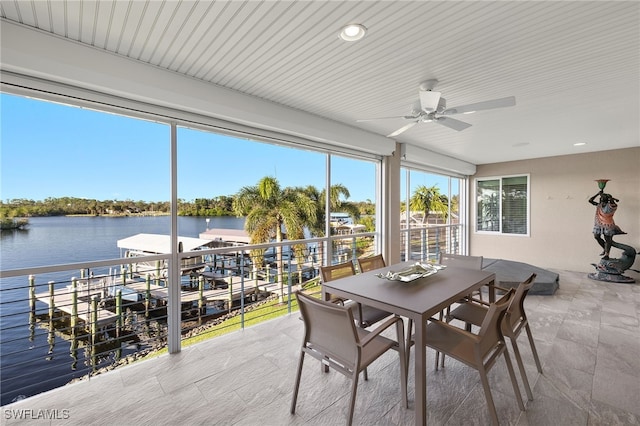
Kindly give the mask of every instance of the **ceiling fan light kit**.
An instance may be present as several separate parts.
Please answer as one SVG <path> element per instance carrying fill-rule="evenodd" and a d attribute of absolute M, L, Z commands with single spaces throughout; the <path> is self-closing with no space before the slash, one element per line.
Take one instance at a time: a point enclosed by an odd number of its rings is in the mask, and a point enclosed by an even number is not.
<path fill-rule="evenodd" d="M 422 82 L 419 88 L 419 100 L 413 107 L 411 111 L 411 115 L 405 116 L 385 117 L 374 119 L 366 119 L 356 120 L 359 122 L 393 118 L 401 118 L 412 121 L 388 135 L 386 137 L 394 137 L 404 132 L 420 122 L 436 122 L 436 123 L 457 131 L 461 131 L 472 126 L 470 124 L 447 116 L 458 114 L 471 114 L 477 111 L 513 106 L 516 104 L 515 97 L 513 96 L 450 108 L 447 108 L 445 98 L 441 97 L 441 92 L 433 91 L 439 80 L 434 79 L 430 79 Z"/>

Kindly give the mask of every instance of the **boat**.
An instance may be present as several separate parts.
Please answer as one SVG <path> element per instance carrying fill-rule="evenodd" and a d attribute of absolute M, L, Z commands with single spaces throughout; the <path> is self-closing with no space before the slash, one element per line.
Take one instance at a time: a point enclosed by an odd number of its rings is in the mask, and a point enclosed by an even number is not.
<path fill-rule="evenodd" d="M 121 251 L 121 257 L 128 258 L 171 253 L 171 240 L 169 235 L 140 233 L 117 241 L 117 246 Z M 159 262 L 151 261 L 153 262 L 140 262 L 133 264 L 136 269 L 132 272 L 140 274 L 148 274 L 153 278 L 166 278 L 167 270 L 167 261 Z M 178 236 L 178 252 L 189 252 L 212 247 L 212 241 L 200 238 L 186 237 Z M 203 270 L 207 266 L 202 256 L 192 256 L 194 257 L 183 258 L 181 264 L 181 275 L 190 275 Z"/>

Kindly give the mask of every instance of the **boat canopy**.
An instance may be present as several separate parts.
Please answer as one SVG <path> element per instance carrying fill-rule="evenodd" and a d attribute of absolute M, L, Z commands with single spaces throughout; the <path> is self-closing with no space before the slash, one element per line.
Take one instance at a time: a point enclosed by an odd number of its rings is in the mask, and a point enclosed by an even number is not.
<path fill-rule="evenodd" d="M 366 231 L 366 225 L 346 223 L 331 222 L 331 227 L 335 230 L 338 235 L 353 234 Z"/>
<path fill-rule="evenodd" d="M 207 229 L 206 231 L 199 234 L 200 238 L 203 238 L 207 240 L 224 241 L 224 242 L 248 244 L 251 242 L 251 238 L 245 230 L 239 229 L 211 228 L 213 229 Z"/>
<path fill-rule="evenodd" d="M 171 246 L 170 235 L 152 234 L 141 233 L 133 236 L 122 239 L 117 241 L 117 247 L 121 249 L 130 250 L 134 250 L 148 253 L 159 254 L 169 254 Z M 182 252 L 188 252 L 209 245 L 212 241 L 198 238 L 186 237 L 178 236 L 179 243 L 182 247 Z"/>

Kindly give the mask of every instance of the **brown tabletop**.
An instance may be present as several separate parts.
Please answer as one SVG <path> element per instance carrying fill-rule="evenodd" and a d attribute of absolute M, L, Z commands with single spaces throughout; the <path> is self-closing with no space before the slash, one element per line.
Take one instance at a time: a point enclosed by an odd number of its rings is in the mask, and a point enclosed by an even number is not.
<path fill-rule="evenodd" d="M 390 270 L 399 271 L 413 265 L 416 261 L 410 261 L 344 278 L 322 284 L 323 295 L 327 293 L 352 300 L 412 319 L 416 325 L 415 340 L 415 425 L 426 425 L 426 366 L 425 327 L 428 318 L 438 313 L 458 300 L 484 285 L 490 285 L 489 298 L 492 303 L 495 299 L 494 285 L 495 273 L 449 266 L 436 274 L 409 282 L 391 281 L 376 277 L 375 273 L 384 273 Z M 407 338 L 411 337 L 411 330 L 408 331 Z"/>

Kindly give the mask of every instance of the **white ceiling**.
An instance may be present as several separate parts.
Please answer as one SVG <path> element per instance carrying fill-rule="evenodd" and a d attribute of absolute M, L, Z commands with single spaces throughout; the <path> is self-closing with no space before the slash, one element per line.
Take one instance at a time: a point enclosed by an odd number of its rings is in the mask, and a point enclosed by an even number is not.
<path fill-rule="evenodd" d="M 640 146 L 640 1 L 601 1 L 473 1 L 154 1 L 0 0 L 1 18 L 249 95 L 386 136 L 406 123 L 401 118 L 359 123 L 356 119 L 405 115 L 418 98 L 419 83 L 432 77 L 439 80 L 438 88 L 450 107 L 514 95 L 517 106 L 455 117 L 474 125 L 460 133 L 434 123 L 420 123 L 394 139 L 475 164 L 480 164 Z M 340 27 L 353 21 L 369 28 L 364 40 L 347 43 L 337 37 Z"/>

